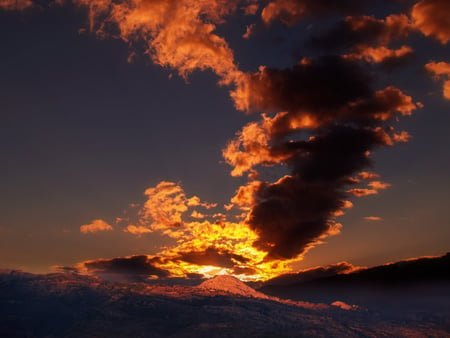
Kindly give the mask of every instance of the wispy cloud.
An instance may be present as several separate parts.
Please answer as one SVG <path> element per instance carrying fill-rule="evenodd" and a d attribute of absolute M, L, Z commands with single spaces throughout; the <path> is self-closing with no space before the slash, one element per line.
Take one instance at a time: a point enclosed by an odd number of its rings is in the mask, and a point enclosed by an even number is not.
<path fill-rule="evenodd" d="M 112 231 L 113 227 L 104 221 L 100 219 L 95 219 L 97 220 L 93 220 L 90 224 L 82 225 L 80 228 L 80 232 L 84 234 L 94 233 L 106 231 Z"/>

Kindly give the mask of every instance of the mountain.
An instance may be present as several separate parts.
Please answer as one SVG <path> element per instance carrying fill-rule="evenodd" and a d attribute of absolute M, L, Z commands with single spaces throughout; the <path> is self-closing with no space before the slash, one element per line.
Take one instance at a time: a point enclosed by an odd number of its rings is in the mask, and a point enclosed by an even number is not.
<path fill-rule="evenodd" d="M 205 281 L 198 286 L 199 289 L 209 290 L 221 293 L 227 293 L 233 295 L 237 295 L 245 297 L 249 297 L 267 299 L 269 297 L 262 293 L 258 292 L 233 276 L 225 275 L 219 275 Z"/>
<path fill-rule="evenodd" d="M 351 307 L 346 311 L 347 305 L 342 302 L 335 302 L 335 306 L 304 304 L 300 302 L 278 301 L 274 298 L 255 297 L 258 293 L 232 277 L 218 276 L 197 287 L 157 285 L 150 285 L 143 283 L 122 283 L 105 281 L 99 278 L 74 274 L 59 274 L 39 275 L 12 272 L 0 274 L 0 337 L 65 337 L 69 338 L 106 337 L 268 337 L 411 337 L 450 337 L 450 313 L 440 311 L 430 312 L 415 312 L 405 311 L 394 316 L 384 311 L 376 311 Z"/>

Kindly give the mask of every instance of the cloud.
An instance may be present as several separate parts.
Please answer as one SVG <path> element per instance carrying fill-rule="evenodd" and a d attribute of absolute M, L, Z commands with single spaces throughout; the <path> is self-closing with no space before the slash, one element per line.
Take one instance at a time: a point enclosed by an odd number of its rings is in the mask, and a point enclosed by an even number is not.
<path fill-rule="evenodd" d="M 217 25 L 224 22 L 224 17 L 235 12 L 239 1 L 235 0 L 228 1 L 218 0 L 161 0 L 157 1 L 149 0 L 114 1 L 110 0 L 73 0 L 79 5 L 88 9 L 90 20 L 89 26 L 91 31 L 95 31 L 101 36 L 112 36 L 115 28 L 120 38 L 129 44 L 144 44 L 146 51 L 151 57 L 153 62 L 159 65 L 177 70 L 181 76 L 185 77 L 195 70 L 204 70 L 209 69 L 215 72 L 221 79 L 225 83 L 233 82 L 239 74 L 235 65 L 233 53 L 224 39 L 215 33 Z"/>
<path fill-rule="evenodd" d="M 245 15 L 255 15 L 257 12 L 259 8 L 259 4 L 253 3 L 254 4 L 249 4 L 247 5 L 243 8 L 244 10 Z M 257 1 L 259 0 L 255 0 Z"/>
<path fill-rule="evenodd" d="M 426 70 L 432 74 L 433 74 L 434 78 L 438 80 L 440 79 L 444 79 L 443 86 L 443 94 L 444 98 L 450 100 L 450 63 L 442 62 L 431 62 L 425 65 Z"/>
<path fill-rule="evenodd" d="M 338 307 L 342 309 L 343 310 L 348 310 L 346 311 L 353 310 L 358 310 L 359 308 L 359 306 L 355 305 L 350 305 L 344 302 L 340 301 L 336 301 L 330 304 L 333 306 Z"/>
<path fill-rule="evenodd" d="M 391 185 L 391 184 L 379 181 L 374 181 L 372 182 L 371 182 L 367 185 L 370 186 L 372 189 L 377 190 L 384 190 L 390 187 Z"/>
<path fill-rule="evenodd" d="M 33 6 L 33 2 L 30 0 L 0 0 L 0 10 L 19 10 L 17 11 L 23 10 L 29 8 Z"/>
<path fill-rule="evenodd" d="M 397 49 L 390 49 L 384 46 L 380 46 L 378 47 L 369 47 L 359 48 L 359 51 L 345 55 L 346 58 L 358 60 L 364 60 L 369 63 L 378 63 L 387 69 L 391 69 L 400 65 L 404 65 L 406 61 L 410 59 L 414 53 L 412 48 L 408 46 L 403 46 Z"/>
<path fill-rule="evenodd" d="M 382 219 L 381 217 L 373 216 L 367 216 L 369 217 L 365 217 L 362 219 L 369 221 L 381 221 Z"/>
<path fill-rule="evenodd" d="M 310 46 L 327 50 L 332 49 L 340 49 L 345 48 L 362 49 L 368 46 L 378 46 L 387 45 L 393 41 L 407 38 L 413 29 L 408 17 L 404 14 L 392 14 L 383 19 L 378 19 L 372 16 L 348 16 L 329 31 L 320 36 L 312 37 L 309 42 Z"/>
<path fill-rule="evenodd" d="M 288 25 L 292 25 L 301 20 L 311 16 L 325 16 L 335 14 L 347 14 L 358 13 L 364 8 L 366 1 L 362 0 L 343 0 L 339 1 L 331 0 L 276 0 L 271 2 L 262 10 L 262 18 L 264 22 L 268 24 L 274 21 L 280 21 Z"/>
<path fill-rule="evenodd" d="M 342 213 L 349 195 L 360 196 L 375 194 L 389 185 L 377 181 L 369 183 L 369 189 L 345 189 L 358 182 L 354 176 L 373 164 L 369 157 L 373 149 L 407 141 L 409 136 L 406 132 L 397 133 L 387 122 L 399 115 L 410 115 L 417 107 L 410 96 L 391 86 L 378 90 L 372 88 L 373 79 L 369 72 L 356 61 L 337 56 L 323 56 L 316 59 L 305 58 L 292 68 L 280 69 L 261 67 L 258 72 L 246 75 L 245 82 L 232 93 L 238 108 L 249 112 L 260 111 L 264 113 L 260 122 L 250 122 L 222 152 L 226 161 L 233 166 L 232 175 L 239 176 L 249 172 L 249 184 L 240 189 L 234 199 L 235 204 L 243 203 L 249 211 L 246 222 L 259 238 L 253 242 L 254 247 L 266 253 L 266 260 L 288 260 L 301 256 L 328 236 L 338 234 L 342 226 L 334 219 Z M 262 181 L 258 171 L 260 166 L 278 166 L 282 164 L 289 173 L 274 183 Z M 301 131 L 311 136 L 297 138 Z M 360 174 L 367 178 L 369 174 Z M 387 22 L 396 21 L 390 18 Z"/>
<path fill-rule="evenodd" d="M 261 113 L 261 120 L 248 123 L 223 150 L 223 157 L 232 167 L 231 176 L 248 175 L 248 181 L 238 189 L 225 208 L 227 212 L 204 212 L 218 206 L 201 200 L 196 196 L 188 197 L 179 183 L 164 181 L 145 190 L 145 202 L 127 214 L 124 231 L 138 236 L 157 231 L 175 240 L 173 246 L 161 249 L 155 257 L 141 256 L 85 262 L 83 266 L 89 270 L 114 275 L 119 271 L 137 271 L 137 279 L 146 276 L 187 276 L 191 274 L 206 274 L 218 271 L 246 275 L 249 279 L 266 278 L 289 270 L 289 264 L 300 259 L 306 252 L 329 236 L 338 234 L 343 226 L 336 220 L 351 204 L 350 197 L 375 194 L 389 186 L 367 171 L 373 164 L 370 155 L 378 148 L 408 141 L 410 135 L 404 131 L 398 132 L 389 124 L 400 116 L 409 115 L 419 106 L 412 98 L 393 86 L 377 88 L 372 63 L 392 68 L 412 56 L 413 48 L 397 43 L 408 37 L 419 25 L 404 14 L 393 14 L 381 19 L 361 14 L 370 1 L 344 0 L 276 0 L 267 2 L 226 0 L 72 0 L 75 4 L 85 9 L 89 17 L 89 29 L 100 37 L 121 38 L 130 48 L 130 60 L 137 50 L 143 50 L 155 64 L 175 70 L 186 79 L 195 70 L 210 70 L 218 76 L 220 84 L 231 86 L 231 96 L 237 109 L 249 113 Z M 260 5 L 264 7 L 261 14 L 266 25 L 278 20 L 290 26 L 301 19 L 340 15 L 345 17 L 328 32 L 309 41 L 309 46 L 325 51 L 323 56 L 302 58 L 296 65 L 282 69 L 262 65 L 256 72 L 244 73 L 239 69 L 232 50 L 218 28 L 233 14 L 252 15 L 258 13 Z M 84 233 L 112 230 L 110 225 L 100 219 L 79 229 Z M 263 167 L 277 167 L 278 178 L 265 177 Z M 440 2 L 423 0 L 414 7 L 411 16 L 425 4 Z M 361 180 L 371 180 L 366 187 L 357 187 Z M 246 37 L 256 28 L 250 24 Z"/>
<path fill-rule="evenodd" d="M 450 23 L 448 14 L 450 11 L 450 2 L 446 0 L 422 0 L 417 2 L 412 9 L 411 14 L 412 19 L 415 25 L 425 36 L 429 36 L 435 38 L 443 44 L 447 44 L 450 39 Z"/>
<path fill-rule="evenodd" d="M 169 276 L 169 272 L 154 265 L 159 262 L 159 258 L 155 257 L 151 258 L 143 255 L 129 257 L 108 259 L 100 259 L 82 262 L 76 265 L 80 272 L 92 274 L 108 280 L 117 281 L 142 282 L 149 278 L 161 278 Z"/>
<path fill-rule="evenodd" d="M 314 36 L 308 41 L 307 45 L 314 48 L 343 53 L 346 58 L 363 60 L 369 63 L 377 63 L 388 69 L 392 69 L 397 66 L 403 65 L 413 54 L 413 49 L 406 44 L 396 49 L 389 48 L 389 44 L 395 41 L 406 39 L 414 29 L 407 15 L 403 14 L 394 14 L 388 16 L 384 19 L 378 19 L 372 16 L 348 16 L 329 31 L 319 36 Z"/>
<path fill-rule="evenodd" d="M 129 225 L 122 231 L 138 236 L 144 235 L 142 234 L 152 233 L 152 230 L 144 226 L 141 226 Z"/>
<path fill-rule="evenodd" d="M 283 136 L 290 130 L 303 128 L 316 128 L 335 121 L 349 119 L 358 120 L 362 123 L 369 119 L 390 119 L 397 111 L 404 115 L 409 115 L 416 107 L 411 98 L 402 93 L 398 88 L 390 87 L 375 92 L 371 87 L 372 79 L 371 75 L 355 62 L 336 56 L 324 56 L 315 60 L 309 59 L 303 59 L 300 63 L 289 69 L 275 69 L 262 66 L 258 73 L 247 74 L 244 82 L 232 94 L 238 108 L 247 112 L 260 111 L 269 113 L 281 111 L 271 122 L 270 133 Z M 259 129 L 258 133 L 263 145 L 268 142 L 263 137 Z M 265 130 L 269 123 L 265 122 Z"/>
<path fill-rule="evenodd" d="M 194 251 L 181 253 L 176 259 L 178 259 L 190 263 L 198 265 L 216 266 L 217 267 L 233 268 L 240 264 L 246 263 L 250 260 L 240 255 L 234 254 L 228 251 L 222 251 L 214 247 L 210 247 L 203 251 Z"/>
<path fill-rule="evenodd" d="M 275 183 L 264 183 L 256 193 L 256 203 L 253 207 L 249 219 L 250 227 L 257 233 L 259 238 L 254 244 L 258 248 L 267 252 L 270 259 L 285 259 L 292 258 L 307 251 L 310 247 L 328 235 L 339 233 L 340 225 L 333 220 L 331 216 L 343 208 L 347 197 L 344 188 L 348 183 L 347 178 L 372 163 L 366 155 L 366 150 L 384 145 L 384 140 L 371 129 L 357 129 L 349 127 L 339 127 L 324 131 L 309 141 L 300 141 L 292 146 L 291 158 L 287 162 L 292 171 L 291 175 L 286 176 Z"/>
<path fill-rule="evenodd" d="M 332 265 L 316 267 L 311 268 L 302 270 L 296 273 L 291 273 L 278 276 L 269 280 L 264 283 L 265 286 L 272 285 L 287 285 L 305 282 L 322 278 L 336 275 L 341 274 L 347 274 L 353 272 L 358 271 L 362 269 L 361 267 L 356 267 L 349 263 L 345 262 L 340 262 Z"/>
<path fill-rule="evenodd" d="M 113 227 L 104 221 L 100 219 L 97 219 L 92 221 L 92 223 L 86 225 L 82 225 L 80 228 L 80 232 L 84 234 L 95 233 L 105 231 L 112 231 Z"/>
<path fill-rule="evenodd" d="M 152 221 L 151 226 L 152 230 L 158 230 L 168 228 L 181 227 L 183 224 L 182 216 L 188 209 L 188 205 L 191 203 L 197 204 L 195 199 L 188 200 L 181 187 L 175 183 L 162 181 L 156 187 L 147 189 L 145 192 L 147 199 L 143 207 L 141 212 L 143 219 Z"/>
<path fill-rule="evenodd" d="M 365 180 L 378 179 L 380 176 L 378 174 L 369 172 L 360 172 L 358 175 L 360 178 Z"/>

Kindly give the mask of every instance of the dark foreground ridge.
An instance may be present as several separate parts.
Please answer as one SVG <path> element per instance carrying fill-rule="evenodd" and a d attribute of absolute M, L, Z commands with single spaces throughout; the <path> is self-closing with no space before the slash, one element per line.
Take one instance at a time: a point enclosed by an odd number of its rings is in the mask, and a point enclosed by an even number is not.
<path fill-rule="evenodd" d="M 109 282 L 93 277 L 71 274 L 35 275 L 13 271 L 0 273 L 0 337 L 202 337 L 366 337 L 408 337 L 413 336 L 450 337 L 450 319 L 448 308 L 432 312 L 406 312 L 393 316 L 382 311 L 359 307 L 344 311 L 345 304 L 337 302 L 334 306 L 283 301 L 263 296 L 244 287 L 232 279 L 222 278 L 200 287 L 150 285 L 142 283 L 128 284 Z"/>

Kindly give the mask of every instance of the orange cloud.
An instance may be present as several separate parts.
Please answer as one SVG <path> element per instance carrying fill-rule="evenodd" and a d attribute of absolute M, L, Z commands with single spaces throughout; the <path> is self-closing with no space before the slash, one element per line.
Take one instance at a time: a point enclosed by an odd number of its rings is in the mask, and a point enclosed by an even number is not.
<path fill-rule="evenodd" d="M 405 14 L 396 15 L 398 14 L 392 14 L 383 19 L 377 19 L 373 16 L 369 16 L 347 17 L 346 20 L 351 30 L 355 32 L 359 32 L 361 36 L 366 36 L 366 38 L 376 44 L 388 44 L 394 40 L 405 38 L 408 36 L 412 29 L 409 19 Z M 360 43 L 365 44 L 362 40 Z"/>
<path fill-rule="evenodd" d="M 406 58 L 412 56 L 413 52 L 412 48 L 408 46 L 403 46 L 398 49 L 390 49 L 384 46 L 380 46 L 376 47 L 360 47 L 358 52 L 345 55 L 345 57 L 353 59 L 361 59 L 371 63 L 382 63 L 386 65 L 394 64 L 396 62 L 402 61 Z"/>
<path fill-rule="evenodd" d="M 147 256 L 151 261 L 152 268 L 159 269 L 174 277 L 185 277 L 191 274 L 199 274 L 210 277 L 219 272 L 233 275 L 246 280 L 253 280 L 266 279 L 288 271 L 290 263 L 301 258 L 286 260 L 264 261 L 265 252 L 253 247 L 253 242 L 257 240 L 257 235 L 243 219 L 247 218 L 248 213 L 254 203 L 253 191 L 257 189 L 259 183 L 254 181 L 245 186 L 241 187 L 232 199 L 231 204 L 240 214 L 236 214 L 232 211 L 226 213 L 203 214 L 195 209 L 200 208 L 207 208 L 214 204 L 203 202 L 197 197 L 188 197 L 180 185 L 173 182 L 164 181 L 146 190 L 145 194 L 147 199 L 139 210 L 132 208 L 128 212 L 131 219 L 137 219 L 136 225 L 129 224 L 122 231 L 138 236 L 157 231 L 176 240 L 175 244 L 165 248 L 154 256 Z M 102 225 L 102 229 L 106 231 L 106 226 L 100 221 L 93 224 Z M 240 219 L 236 222 L 229 219 L 236 219 L 238 215 Z M 108 265 L 112 262 L 102 262 Z M 90 226 L 91 232 L 94 227 Z M 214 253 L 214 257 L 209 256 Z"/>
<path fill-rule="evenodd" d="M 262 122 L 254 122 L 250 123 L 243 128 L 241 132 L 237 133 L 236 139 L 232 140 L 223 151 L 223 156 L 227 163 L 234 167 L 233 171 L 231 173 L 232 176 L 241 176 L 246 172 L 250 171 L 254 167 L 261 164 L 267 164 L 276 163 L 283 159 L 283 156 L 277 156 L 271 153 L 269 142 L 270 142 L 270 135 L 274 119 L 269 118 L 264 116 Z"/>
<path fill-rule="evenodd" d="M 137 236 L 140 236 L 147 233 L 151 233 L 152 231 L 152 230 L 146 227 L 142 226 L 129 225 L 122 231 L 130 233 Z"/>
<path fill-rule="evenodd" d="M 163 249 L 156 257 L 140 257 L 129 260 L 146 267 L 150 258 L 152 269 L 175 276 L 186 276 L 192 273 L 211 274 L 219 271 L 237 275 L 242 274 L 248 279 L 263 279 L 289 270 L 289 264 L 300 259 L 306 252 L 329 236 L 339 233 L 342 225 L 334 219 L 351 206 L 348 194 L 361 195 L 375 194 L 388 186 L 380 181 L 371 182 L 368 189 L 347 190 L 349 185 L 356 184 L 355 175 L 372 164 L 368 155 L 374 148 L 408 140 L 408 133 L 398 133 L 386 123 L 397 115 L 410 115 L 417 107 L 410 96 L 393 87 L 373 91 L 375 81 L 360 61 L 335 55 L 315 58 L 304 58 L 292 68 L 278 69 L 263 66 L 255 73 L 243 73 L 239 70 L 231 48 L 216 28 L 241 7 L 239 0 L 73 0 L 77 4 L 89 11 L 89 29 L 102 37 L 113 36 L 121 39 L 132 48 L 143 43 L 145 51 L 155 64 L 177 70 L 184 79 L 194 70 L 211 70 L 218 76 L 221 84 L 233 86 L 232 98 L 238 110 L 266 113 L 259 122 L 251 122 L 242 129 L 223 151 L 224 160 L 232 166 L 232 176 L 248 174 L 249 182 L 240 187 L 228 206 L 228 214 L 200 212 L 218 206 L 187 195 L 179 184 L 164 181 L 145 191 L 146 201 L 133 217 L 127 218 L 125 231 L 138 236 L 152 232 L 159 232 L 174 239 L 175 245 Z M 378 63 L 404 57 L 413 51 L 406 45 L 395 51 L 383 45 L 408 36 L 412 28 L 406 15 L 392 15 L 383 20 L 368 16 L 348 17 L 344 20 L 344 34 L 331 37 L 339 43 L 352 36 L 351 53 L 359 53 L 359 58 Z M 308 15 L 340 14 L 355 10 L 355 5 L 365 1 L 343 0 L 276 0 L 269 3 L 261 13 L 266 24 L 278 20 L 291 24 Z M 283 178 L 265 181 L 259 171 L 260 166 L 282 165 Z M 248 0 L 243 12 L 253 15 L 258 9 L 258 2 Z M 81 227 L 87 232 L 93 232 L 95 222 Z M 113 229 L 104 222 L 102 231 Z M 123 261 L 100 263 L 120 265 Z"/>
<path fill-rule="evenodd" d="M 358 174 L 359 177 L 365 180 L 376 179 L 378 179 L 380 177 L 379 175 L 375 173 L 366 172 L 362 172 Z"/>
<path fill-rule="evenodd" d="M 237 8 L 238 0 L 225 1 L 219 0 L 160 0 L 156 1 L 148 0 L 115 1 L 109 0 L 73 0 L 79 5 L 88 8 L 90 20 L 90 29 L 102 36 L 112 34 L 108 28 L 111 24 L 116 27 L 122 40 L 130 44 L 144 41 L 147 45 L 147 51 L 155 64 L 176 69 L 181 76 L 185 77 L 195 70 L 212 69 L 220 78 L 223 83 L 231 83 L 239 76 L 232 52 L 225 40 L 215 33 L 216 25 L 224 22 L 224 17 L 234 12 Z"/>
<path fill-rule="evenodd" d="M 433 74 L 436 79 L 444 79 L 443 88 L 443 97 L 450 100 L 450 63 L 442 62 L 429 62 L 425 67 L 427 71 Z"/>
<path fill-rule="evenodd" d="M 382 219 L 381 217 L 373 216 L 367 216 L 369 217 L 365 217 L 362 219 L 369 221 L 381 221 Z"/>
<path fill-rule="evenodd" d="M 190 217 L 197 219 L 204 219 L 206 216 L 203 214 L 195 210 L 191 213 Z"/>
<path fill-rule="evenodd" d="M 348 310 L 346 311 L 354 310 L 358 310 L 359 308 L 359 306 L 355 305 L 350 305 L 344 302 L 340 301 L 336 301 L 332 303 L 331 304 L 331 305 L 342 309 L 343 310 Z"/>
<path fill-rule="evenodd" d="M 416 3 L 412 9 L 411 14 L 412 19 L 416 27 L 426 36 L 431 36 L 438 40 L 443 44 L 447 44 L 450 39 L 450 23 L 449 19 L 450 7 L 450 2 L 447 0 L 422 0 Z"/>
<path fill-rule="evenodd" d="M 368 189 L 359 188 L 355 189 L 351 189 L 347 191 L 350 194 L 357 197 L 361 197 L 365 196 L 374 195 L 378 194 L 378 191 L 374 189 Z"/>
<path fill-rule="evenodd" d="M 7 10 L 23 10 L 25 9 L 33 6 L 33 2 L 30 0 L 0 0 L 0 9 Z"/>
<path fill-rule="evenodd" d="M 365 196 L 374 195 L 378 194 L 380 190 L 384 190 L 390 187 L 392 185 L 391 184 L 379 181 L 373 181 L 367 185 L 371 188 L 369 189 L 365 188 L 361 188 L 351 189 L 347 191 L 350 194 L 357 197 L 361 197 Z"/>
<path fill-rule="evenodd" d="M 91 224 L 83 225 L 80 228 L 80 232 L 84 234 L 95 233 L 105 231 L 109 231 L 113 230 L 113 227 L 104 221 L 100 219 L 95 219 L 97 220 L 93 220 Z"/>
<path fill-rule="evenodd" d="M 390 187 L 391 185 L 391 184 L 379 181 L 375 181 L 371 182 L 367 185 L 373 189 L 378 190 L 384 190 Z"/>
<path fill-rule="evenodd" d="M 172 182 L 167 182 L 163 181 L 153 188 L 149 188 L 145 192 L 147 199 L 141 211 L 143 219 L 151 222 L 151 228 L 154 230 L 159 230 L 182 226 L 183 224 L 182 216 L 188 209 L 190 201 L 186 196 L 180 186 Z M 197 206 L 198 200 L 194 197 L 190 202 Z"/>

